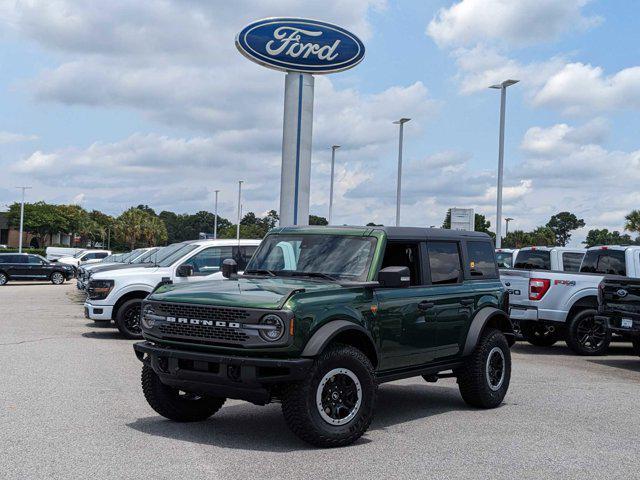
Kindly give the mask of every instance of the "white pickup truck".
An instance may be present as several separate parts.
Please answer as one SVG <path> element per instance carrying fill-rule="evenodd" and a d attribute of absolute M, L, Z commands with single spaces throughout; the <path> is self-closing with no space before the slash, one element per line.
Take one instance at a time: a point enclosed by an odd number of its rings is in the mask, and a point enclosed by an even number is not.
<path fill-rule="evenodd" d="M 128 338 L 141 338 L 140 321 L 141 301 L 161 282 L 181 283 L 222 278 L 221 267 L 224 260 L 231 259 L 236 261 L 238 269 L 243 270 L 258 246 L 261 240 L 244 240 L 228 239 L 226 240 L 197 240 L 173 244 L 162 249 L 162 257 L 157 258 L 154 263 L 135 268 L 97 272 L 89 279 L 87 290 L 87 299 L 84 305 L 85 317 L 97 322 L 108 323 L 113 319 L 121 333 Z"/>
<path fill-rule="evenodd" d="M 560 271 L 571 271 L 575 272 L 579 271 L 582 260 L 586 252 L 585 248 L 557 247 L 547 247 L 534 246 L 523 248 L 517 251 L 517 255 L 512 268 L 530 270 L 534 269 Z"/>
<path fill-rule="evenodd" d="M 621 275 L 636 278 L 640 277 L 640 246 L 600 246 L 587 249 L 578 272 L 571 272 L 540 269 L 500 269 L 501 280 L 510 294 L 510 318 L 525 339 L 534 345 L 541 346 L 549 346 L 563 338 L 574 352 L 583 355 L 599 355 L 605 353 L 612 337 L 606 322 L 596 320 L 598 301 L 598 287 L 605 274 Z M 516 267 L 521 258 L 521 251 L 516 262 Z"/>

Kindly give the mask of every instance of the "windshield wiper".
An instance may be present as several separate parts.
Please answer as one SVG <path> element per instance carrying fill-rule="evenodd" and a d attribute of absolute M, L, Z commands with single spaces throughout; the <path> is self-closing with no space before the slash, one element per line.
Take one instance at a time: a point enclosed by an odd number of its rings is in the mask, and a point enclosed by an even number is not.
<path fill-rule="evenodd" d="M 287 272 L 292 276 L 306 276 L 311 277 L 320 278 L 331 281 L 337 281 L 337 278 L 329 274 L 324 273 L 320 272 L 315 272 L 295 271 L 289 271 L 291 272 Z"/>
<path fill-rule="evenodd" d="M 274 277 L 276 276 L 276 274 L 270 270 L 266 269 L 252 269 L 250 270 L 245 270 L 244 273 L 247 274 L 259 274 L 268 275 Z"/>

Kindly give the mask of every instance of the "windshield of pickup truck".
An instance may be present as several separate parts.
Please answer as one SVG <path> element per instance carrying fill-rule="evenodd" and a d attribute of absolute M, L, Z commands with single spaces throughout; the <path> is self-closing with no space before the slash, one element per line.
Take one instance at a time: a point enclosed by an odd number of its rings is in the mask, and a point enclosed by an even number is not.
<path fill-rule="evenodd" d="M 551 270 L 551 260 L 549 251 L 535 250 L 521 250 L 517 255 L 514 267 L 515 269 L 534 270 L 532 269 L 541 270 Z"/>
<path fill-rule="evenodd" d="M 142 249 L 136 249 L 134 250 L 129 253 L 126 261 L 130 263 L 135 261 L 137 257 L 138 257 L 143 254 L 144 250 L 144 249 L 140 248 Z"/>
<path fill-rule="evenodd" d="M 601 250 L 591 250 L 587 251 L 580 268 L 580 272 L 589 273 L 610 274 L 626 276 L 626 271 L 625 252 L 621 250 L 599 249 Z"/>
<path fill-rule="evenodd" d="M 153 260 L 154 255 L 158 253 L 161 249 L 162 248 L 154 247 L 138 257 L 134 260 L 131 262 L 136 264 L 141 263 L 145 263 L 152 262 Z"/>
<path fill-rule="evenodd" d="M 324 277 L 328 279 L 341 279 L 353 281 L 365 281 L 372 261 L 377 239 L 372 237 L 356 237 L 340 235 L 290 234 L 270 235 L 265 238 L 245 269 L 245 274 L 264 274 L 280 276 L 301 276 Z"/>
<path fill-rule="evenodd" d="M 166 267 L 170 266 L 185 255 L 199 247 L 197 244 L 184 244 L 181 243 L 168 246 L 166 251 L 163 251 L 163 257 L 158 256 L 155 265 L 162 267 Z"/>

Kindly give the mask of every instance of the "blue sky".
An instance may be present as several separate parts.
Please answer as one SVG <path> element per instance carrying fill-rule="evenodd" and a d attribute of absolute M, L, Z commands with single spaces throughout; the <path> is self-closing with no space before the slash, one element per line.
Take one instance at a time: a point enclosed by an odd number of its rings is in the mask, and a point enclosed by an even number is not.
<path fill-rule="evenodd" d="M 335 216 L 339 223 L 393 222 L 397 128 L 390 121 L 404 115 L 414 119 L 405 128 L 406 161 L 403 218 L 407 225 L 439 225 L 448 206 L 473 207 L 494 221 L 499 93 L 485 87 L 510 76 L 522 81 L 508 91 L 504 214 L 515 218 L 514 227 L 528 229 L 544 223 L 556 212 L 569 209 L 585 219 L 588 226 L 573 239 L 580 242 L 589 228 L 623 229 L 624 214 L 640 205 L 640 161 L 637 114 L 640 107 L 637 21 L 640 5 L 633 1 L 541 0 L 384 1 L 370 0 L 311 2 L 242 0 L 238 2 L 173 1 L 141 2 L 114 1 L 107 4 L 72 0 L 34 1 L 0 3 L 0 206 L 19 198 L 15 185 L 31 184 L 30 199 L 80 204 L 115 214 L 138 202 L 183 213 L 211 208 L 211 191 L 221 189 L 222 214 L 233 218 L 236 181 L 246 180 L 245 210 L 263 212 L 278 206 L 283 74 L 250 63 L 235 50 L 232 37 L 247 22 L 267 16 L 306 16 L 341 24 L 362 36 L 368 52 L 363 63 L 349 71 L 316 79 L 311 212 L 326 216 L 330 144 L 339 143 Z"/>

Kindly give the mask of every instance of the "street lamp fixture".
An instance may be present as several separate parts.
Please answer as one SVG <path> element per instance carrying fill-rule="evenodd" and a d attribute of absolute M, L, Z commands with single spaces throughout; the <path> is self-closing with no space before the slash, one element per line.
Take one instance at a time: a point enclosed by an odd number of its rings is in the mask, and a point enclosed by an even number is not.
<path fill-rule="evenodd" d="M 505 238 L 507 237 L 508 233 L 509 222 L 514 220 L 514 218 L 508 217 L 506 217 L 505 220 L 506 225 L 505 230 Z"/>
<path fill-rule="evenodd" d="M 503 180 L 504 150 L 505 116 L 506 92 L 506 88 L 519 82 L 519 80 L 508 79 L 502 82 L 502 83 L 490 86 L 489 88 L 501 90 L 500 117 L 499 144 L 498 173 L 497 188 L 497 202 L 496 225 L 496 248 L 500 248 L 502 241 L 502 202 Z"/>
<path fill-rule="evenodd" d="M 399 133 L 398 156 L 398 166 L 397 183 L 396 206 L 396 217 L 395 222 L 396 226 L 400 226 L 400 216 L 401 194 L 402 166 L 403 140 L 403 127 L 405 123 L 411 120 L 410 118 L 402 118 L 392 123 L 399 125 Z"/>
<path fill-rule="evenodd" d="M 329 204 L 328 223 L 330 226 L 332 223 L 333 198 L 334 188 L 334 179 L 335 157 L 335 153 L 337 149 L 341 147 L 340 145 L 334 145 L 330 148 L 332 149 L 331 164 L 330 192 Z"/>

